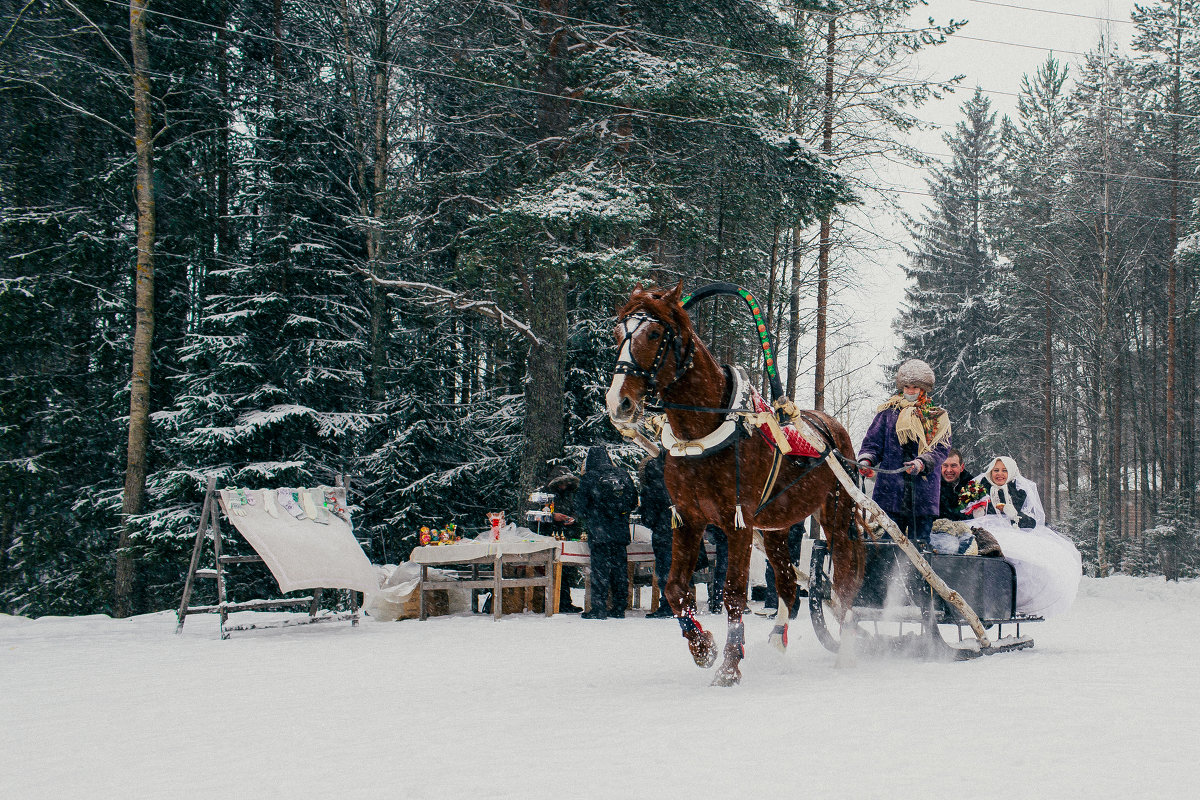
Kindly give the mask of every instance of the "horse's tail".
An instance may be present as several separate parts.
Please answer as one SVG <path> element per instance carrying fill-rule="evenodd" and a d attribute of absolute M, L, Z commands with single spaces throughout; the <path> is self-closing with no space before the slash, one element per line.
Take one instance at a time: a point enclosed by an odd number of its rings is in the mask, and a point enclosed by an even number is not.
<path fill-rule="evenodd" d="M 851 608 L 865 577 L 866 555 L 863 534 L 855 522 L 857 506 L 849 491 L 836 481 L 835 486 L 828 496 L 821 514 L 821 523 L 833 560 L 835 580 L 834 590 L 838 597 L 838 607 L 845 609 Z"/>

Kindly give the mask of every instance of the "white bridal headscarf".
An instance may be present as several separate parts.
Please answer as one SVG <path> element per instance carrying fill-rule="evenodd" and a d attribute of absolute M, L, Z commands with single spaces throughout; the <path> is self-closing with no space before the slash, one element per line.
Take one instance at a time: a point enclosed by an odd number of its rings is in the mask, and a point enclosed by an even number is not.
<path fill-rule="evenodd" d="M 1040 525 L 1045 525 L 1045 513 L 1036 484 L 1031 480 L 1022 475 L 1014 460 L 1008 456 L 994 456 L 988 463 L 987 469 L 973 480 L 983 486 L 986 478 L 987 485 L 991 485 L 991 472 L 997 460 L 1002 462 L 1007 470 L 1009 475 L 1008 484 L 1014 485 L 1026 493 L 1026 499 L 1022 512 L 1030 516 Z"/>

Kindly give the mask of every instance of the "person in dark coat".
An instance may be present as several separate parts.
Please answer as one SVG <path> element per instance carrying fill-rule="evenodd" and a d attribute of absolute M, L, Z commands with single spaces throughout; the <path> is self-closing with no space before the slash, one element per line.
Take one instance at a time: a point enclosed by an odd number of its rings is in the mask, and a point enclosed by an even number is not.
<path fill-rule="evenodd" d="M 728 540 L 726 534 L 720 529 L 713 525 L 707 525 L 705 531 L 704 536 L 706 540 L 713 542 L 715 549 L 715 556 L 711 564 L 713 580 L 708 601 L 708 606 L 710 614 L 717 614 L 721 612 L 723 603 L 728 563 Z M 701 551 L 705 552 L 706 546 L 702 546 Z"/>
<path fill-rule="evenodd" d="M 561 465 L 554 467 L 543 491 L 554 494 L 552 528 L 554 534 L 565 538 L 578 539 L 580 527 L 574 515 L 574 498 L 580 482 L 566 467 Z M 579 567 L 564 564 L 562 568 L 558 612 L 563 613 L 579 613 L 583 609 L 574 605 L 571 596 L 571 587 L 577 583 Z"/>
<path fill-rule="evenodd" d="M 642 523 L 652 531 L 651 541 L 654 555 L 654 569 L 660 596 L 657 610 L 649 613 L 646 617 L 655 618 L 673 617 L 673 613 L 665 596 L 665 590 L 670 570 L 673 534 L 671 523 L 671 499 L 666 488 L 663 474 L 665 458 L 665 450 L 657 457 L 649 457 L 642 462 L 640 470 L 641 487 L 640 498 L 640 511 Z"/>
<path fill-rule="evenodd" d="M 793 564 L 797 564 L 800 560 L 804 536 L 806 535 L 805 524 L 803 521 L 790 526 L 787 541 L 789 557 Z M 778 609 L 778 592 L 776 587 L 775 574 L 773 567 L 768 560 L 765 573 L 765 595 L 764 609 Z M 795 600 L 792 607 L 789 611 L 789 618 L 795 618 L 801 603 L 801 598 L 807 595 L 807 591 L 803 591 L 798 585 Z"/>
<path fill-rule="evenodd" d="M 898 393 L 879 407 L 859 450 L 860 473 L 868 477 L 876 476 L 875 469 L 894 471 L 878 473 L 873 492 L 873 499 L 897 524 L 906 535 L 920 545 L 928 546 L 933 521 L 939 513 L 940 489 L 940 468 L 951 447 L 951 425 L 946 411 L 933 405 L 928 396 L 934 385 L 934 372 L 923 360 L 911 359 L 902 364 L 895 375 Z"/>
<path fill-rule="evenodd" d="M 576 497 L 576 510 L 586 525 L 591 563 L 591 610 L 581 615 L 587 619 L 624 618 L 628 596 L 627 547 L 630 542 L 629 514 L 637 505 L 637 489 L 631 477 L 612 463 L 604 446 L 594 446 L 588 449 L 584 471 Z"/>
<path fill-rule="evenodd" d="M 941 466 L 941 477 L 938 518 L 956 521 L 963 521 L 971 518 L 961 508 L 959 497 L 961 491 L 971 482 L 971 478 L 964 465 L 961 454 L 957 449 L 950 449 Z"/>

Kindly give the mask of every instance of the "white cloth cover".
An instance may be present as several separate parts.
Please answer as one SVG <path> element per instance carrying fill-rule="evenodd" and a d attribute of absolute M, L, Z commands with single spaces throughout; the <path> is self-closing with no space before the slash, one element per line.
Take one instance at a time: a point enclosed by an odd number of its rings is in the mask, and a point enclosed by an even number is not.
<path fill-rule="evenodd" d="M 364 611 L 373 618 L 382 621 L 394 621 L 404 618 L 405 606 L 420 585 L 421 565 L 410 561 L 399 565 L 385 565 L 377 567 L 380 583 L 376 593 L 365 598 Z M 455 589 L 451 587 L 438 587 L 447 590 L 450 615 L 470 611 L 470 589 Z M 440 570 L 430 568 L 429 576 L 439 579 L 449 580 L 451 575 Z"/>
<path fill-rule="evenodd" d="M 378 591 L 380 580 L 377 568 L 371 564 L 353 534 L 350 522 L 334 514 L 327 514 L 326 524 L 320 524 L 309 518 L 296 518 L 285 512 L 273 517 L 261 502 L 239 507 L 234 490 L 219 490 L 219 500 L 227 518 L 260 556 L 277 581 L 282 592 L 319 588 L 336 588 L 351 589 L 370 594 Z M 342 491 L 323 486 L 310 489 L 285 490 L 289 492 L 310 493 L 316 505 L 322 505 L 325 491 Z M 239 513 L 230 513 L 231 504 Z M 281 506 L 283 494 L 278 494 Z"/>
<path fill-rule="evenodd" d="M 1020 473 L 1013 459 L 1003 456 L 992 458 L 988 463 L 988 469 L 974 480 L 979 483 L 988 478 L 997 458 L 1003 462 L 1009 473 L 1009 481 L 1027 493 L 1024 513 L 1034 518 L 1038 524 L 1032 529 L 1020 529 L 1008 516 L 989 513 L 970 521 L 970 525 L 984 528 L 995 536 L 1007 561 L 1013 565 L 1016 575 L 1018 613 L 1043 616 L 1047 618 L 1065 613 L 1074 601 L 1082 573 L 1082 560 L 1079 551 L 1069 539 L 1045 525 L 1045 514 L 1036 485 Z"/>

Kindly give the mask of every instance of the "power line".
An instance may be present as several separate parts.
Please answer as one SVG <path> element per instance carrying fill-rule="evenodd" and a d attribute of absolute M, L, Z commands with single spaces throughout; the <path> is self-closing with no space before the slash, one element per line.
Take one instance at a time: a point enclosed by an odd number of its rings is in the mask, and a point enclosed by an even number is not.
<path fill-rule="evenodd" d="M 760 128 L 708 118 L 689 117 L 582 98 L 565 98 L 561 95 L 443 73 L 436 71 L 397 63 L 393 65 L 416 73 L 536 95 L 600 106 L 633 114 L 646 114 L 689 123 L 707 123 L 730 128 L 761 132 Z M 274 43 L 284 43 L 275 37 L 227 28 L 213 24 L 156 10 L 147 10 L 152 14 L 207 28 Z M 1176 117 L 1184 119 L 1200 119 L 1200 114 L 1190 114 L 1153 109 L 1131 110 L 1113 106 L 1096 105 L 1066 97 L 1063 102 L 1071 105 L 1092 107 L 1110 111 Z M 332 57 L 349 57 L 366 64 L 378 64 L 379 60 L 368 57 L 343 53 L 312 45 L 288 42 L 288 46 L 300 48 Z M 777 58 L 804 66 L 801 62 L 785 57 L 742 50 L 738 52 L 764 59 Z M 977 87 L 985 94 L 1015 97 L 1019 98 L 1021 93 Z M 674 38 L 677 42 L 732 49 L 684 38 Z M 887 77 L 880 73 L 845 73 L 844 78 L 859 75 L 867 77 Z M 936 85 L 949 86 L 949 82 L 915 82 L 909 86 Z M 536 10 L 540 13 L 599 25 L 603 24 Z M 922 124 L 938 129 L 943 129 L 949 126 L 917 119 Z M 126 7 L 120 0 L 101 0 L 109 4 Z M 1076 53 L 1074 51 L 1055 51 L 1051 48 L 1038 48 L 1054 52 Z M 824 12 L 810 12 L 818 15 L 838 16 Z M 990 40 L 977 39 L 998 44 L 1014 44 Z M 637 30 L 638 34 L 657 35 Z M 535 10 L 522 6 L 517 6 L 527 10 Z"/>
<path fill-rule="evenodd" d="M 1137 25 L 1138 23 L 1133 20 L 1115 19 L 1084 14 L 1032 7 L 1008 3 L 998 2 L 994 0 L 966 0 L 973 3 L 1045 14 L 1105 22 L 1112 24 Z M 1165 25 L 1161 27 L 1165 30 L 1193 32 L 1196 29 L 1185 26 Z"/>
<path fill-rule="evenodd" d="M 601 101 L 565 97 L 557 94 L 442 73 L 436 71 L 397 64 L 400 68 L 414 72 L 499 89 L 600 106 L 631 114 L 643 114 L 662 117 L 672 121 L 712 125 L 761 133 L 763 129 L 709 118 L 692 117 L 618 105 Z M 274 37 L 245 31 L 235 31 L 218 25 L 159 11 L 150 11 L 160 16 L 207 28 L 271 42 L 282 42 Z M 934 197 L 931 193 L 889 186 L 867 185 L 871 189 L 920 196 Z M 333 57 L 345 56 L 346 54 L 308 44 L 287 43 L 292 47 L 303 49 Z M 1171 219 L 1141 215 L 1122 215 L 1109 213 L 1113 216 L 1171 222 Z M 1115 177 L 1142 177 L 1114 173 L 1090 172 L 1094 174 Z M 367 63 L 378 63 L 376 59 L 358 57 Z M 110 4 L 124 6 L 117 0 L 102 0 Z M 1079 209 L 1079 213 L 1102 213 Z M 800 179 L 816 183 L 818 179 Z M 1200 183 L 1196 181 L 1184 181 L 1180 183 Z M 1195 119 L 1199 115 L 1185 115 Z"/>

